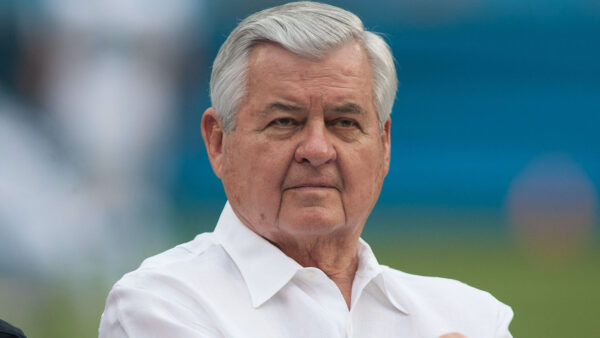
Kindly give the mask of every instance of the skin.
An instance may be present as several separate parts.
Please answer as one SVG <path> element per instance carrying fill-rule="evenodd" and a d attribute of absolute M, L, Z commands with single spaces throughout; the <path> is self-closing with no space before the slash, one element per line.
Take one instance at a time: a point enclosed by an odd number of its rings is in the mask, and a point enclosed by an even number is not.
<path fill-rule="evenodd" d="M 214 108 L 206 109 L 202 121 L 202 131 L 210 161 L 215 173 L 222 181 L 226 194 L 235 213 L 246 226 L 275 245 L 303 266 L 320 268 L 335 282 L 350 308 L 352 283 L 358 265 L 357 244 L 366 220 L 378 198 L 384 178 L 388 172 L 390 157 L 390 119 L 385 122 L 383 130 L 379 128 L 373 97 L 373 76 L 366 52 L 358 42 L 350 42 L 332 50 L 321 60 L 308 59 L 294 54 L 275 44 L 261 43 L 254 47 L 249 55 L 247 95 L 239 106 L 233 131 L 226 133 Z"/>

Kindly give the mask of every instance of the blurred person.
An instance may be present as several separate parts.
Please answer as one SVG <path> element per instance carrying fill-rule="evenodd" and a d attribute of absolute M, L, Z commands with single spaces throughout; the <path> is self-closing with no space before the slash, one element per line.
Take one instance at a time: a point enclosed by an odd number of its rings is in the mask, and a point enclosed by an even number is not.
<path fill-rule="evenodd" d="M 100 202 L 117 211 L 126 206 L 127 211 L 139 210 L 144 205 L 153 204 L 152 210 L 157 211 L 166 206 L 162 190 L 167 183 L 160 180 L 166 176 L 156 172 L 169 150 L 175 123 L 180 67 L 186 56 L 196 6 L 192 0 L 181 0 L 165 2 L 153 2 L 151 6 L 145 1 L 96 1 L 76 2 L 60 0 L 44 0 L 43 5 L 51 29 L 52 49 L 48 50 L 48 70 L 43 89 L 42 99 L 53 120 L 61 140 L 67 147 L 72 161 L 86 172 L 92 183 L 89 188 Z"/>
<path fill-rule="evenodd" d="M 379 36 L 365 30 L 358 16 L 339 8 L 314 2 L 295 2 L 258 12 L 243 20 L 223 44 L 214 62 L 211 81 L 212 106 L 205 111 L 201 128 L 212 168 L 222 182 L 228 201 L 213 232 L 198 235 L 195 239 L 144 261 L 139 269 L 127 274 L 115 284 L 108 297 L 99 330 L 100 337 L 350 337 L 511 337 L 508 328 L 513 311 L 489 294 L 453 280 L 412 275 L 379 264 L 367 243 L 360 238 L 365 223 L 378 198 L 390 161 L 390 115 L 397 86 L 396 72 L 389 47 Z"/>
<path fill-rule="evenodd" d="M 165 235 L 163 231 L 170 209 L 165 194 L 167 184 L 158 171 L 168 153 L 174 123 L 178 88 L 189 52 L 191 32 L 197 25 L 192 20 L 198 13 L 199 2 L 191 0 L 157 2 L 150 7 L 146 1 L 100 1 L 78 2 L 59 0 L 44 0 L 35 3 L 13 2 L 9 14 L 1 13 L 0 18 L 12 18 L 11 34 L 0 34 L 0 47 L 8 45 L 12 48 L 11 63 L 1 65 L 0 80 L 10 76 L 8 89 L 0 82 L 0 152 L 3 161 L 0 165 L 0 235 L 9 242 L 0 251 L 0 267 L 42 272 L 46 275 L 69 279 L 82 278 L 80 273 L 64 273 L 65 269 L 79 270 L 95 259 L 95 272 L 114 274 L 120 270 L 114 262 L 127 267 L 127 258 Z M 143 237 L 135 236 L 142 225 L 146 231 Z M 8 22 L 0 19 L 0 27 L 8 26 Z M 127 246 L 114 238 L 126 238 Z M 5 42 L 4 37 L 14 37 L 14 41 Z M 0 61 L 6 59 L 4 49 Z"/>

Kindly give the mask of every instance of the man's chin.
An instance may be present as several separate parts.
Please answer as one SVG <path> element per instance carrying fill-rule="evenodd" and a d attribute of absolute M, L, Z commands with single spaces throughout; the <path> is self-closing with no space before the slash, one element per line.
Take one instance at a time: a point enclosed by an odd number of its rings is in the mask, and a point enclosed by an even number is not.
<path fill-rule="evenodd" d="M 294 211 L 288 214 L 280 214 L 280 222 L 282 230 L 295 235 L 304 235 L 308 236 L 315 235 L 322 235 L 340 230 L 345 224 L 345 218 L 342 211 L 336 211 L 321 207 L 312 207 L 308 208 L 302 208 Z"/>

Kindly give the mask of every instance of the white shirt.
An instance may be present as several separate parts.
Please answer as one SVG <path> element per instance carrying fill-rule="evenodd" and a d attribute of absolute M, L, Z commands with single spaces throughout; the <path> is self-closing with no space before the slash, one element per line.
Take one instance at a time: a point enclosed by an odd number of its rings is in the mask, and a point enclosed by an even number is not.
<path fill-rule="evenodd" d="M 304 268 L 273 245 L 243 225 L 227 202 L 213 233 L 200 234 L 192 241 L 145 260 L 138 269 L 127 274 L 115 284 L 108 297 L 99 330 L 99 337 L 384 337 L 414 337 L 435 338 L 456 331 L 470 338 L 511 337 L 508 326 L 512 318 L 512 310 L 487 293 L 453 280 L 407 274 L 379 264 L 368 245 L 361 240 L 359 246 L 359 264 L 353 284 L 350 311 L 336 284 L 317 268 Z"/>

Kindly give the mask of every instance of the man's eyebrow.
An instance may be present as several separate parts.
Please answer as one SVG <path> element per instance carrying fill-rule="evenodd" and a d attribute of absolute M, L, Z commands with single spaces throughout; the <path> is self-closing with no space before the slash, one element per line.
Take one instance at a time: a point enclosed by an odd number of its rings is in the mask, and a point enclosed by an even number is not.
<path fill-rule="evenodd" d="M 260 112 L 263 114 L 268 114 L 274 111 L 293 112 L 298 112 L 306 110 L 305 108 L 298 106 L 297 106 L 286 104 L 279 102 L 275 102 L 268 105 L 267 106 L 263 111 Z"/>
<path fill-rule="evenodd" d="M 299 106 L 292 105 L 279 102 L 275 102 L 266 106 L 266 108 L 259 112 L 262 115 L 267 115 L 273 112 L 280 111 L 292 113 L 300 112 L 308 110 L 307 108 Z M 326 111 L 336 113 L 347 113 L 352 114 L 367 115 L 365 110 L 359 105 L 354 103 L 348 103 L 340 105 L 324 107 Z"/>
<path fill-rule="evenodd" d="M 333 106 L 327 107 L 326 111 L 341 113 L 346 113 L 357 114 L 366 115 L 366 111 L 360 106 L 356 104 L 352 103 L 348 103 L 338 106 Z"/>

